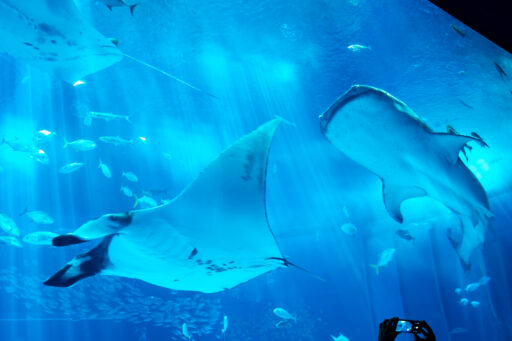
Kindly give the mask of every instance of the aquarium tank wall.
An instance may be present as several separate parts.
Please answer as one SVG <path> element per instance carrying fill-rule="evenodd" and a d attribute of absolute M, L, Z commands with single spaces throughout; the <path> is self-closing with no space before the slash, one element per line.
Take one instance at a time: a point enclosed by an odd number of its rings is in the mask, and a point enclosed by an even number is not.
<path fill-rule="evenodd" d="M 75 340 L 254 340 L 378 340 L 380 322 L 395 317 L 429 324 L 437 340 L 512 340 L 511 260 L 512 122 L 512 55 L 425 0 L 252 1 L 140 0 L 0 0 L 0 340 L 17 341 Z M 396 340 L 415 339 L 402 321 Z M 433 339 L 422 323 L 422 338 Z M 383 327 L 394 329 L 398 321 L 390 320 Z"/>

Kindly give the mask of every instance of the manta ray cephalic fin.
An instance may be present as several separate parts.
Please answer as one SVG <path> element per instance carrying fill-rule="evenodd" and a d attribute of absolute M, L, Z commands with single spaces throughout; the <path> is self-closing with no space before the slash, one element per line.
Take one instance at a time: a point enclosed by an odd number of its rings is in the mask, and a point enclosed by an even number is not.
<path fill-rule="evenodd" d="M 107 267 L 109 262 L 108 259 L 108 248 L 114 235 L 111 235 L 104 238 L 102 242 L 86 253 L 78 255 L 69 262 L 60 270 L 43 283 L 46 285 L 60 287 L 69 287 L 81 279 L 92 276 L 101 272 L 101 270 Z"/>
<path fill-rule="evenodd" d="M 385 206 L 388 212 L 397 222 L 402 223 L 403 219 L 400 208 L 401 204 L 404 200 L 412 198 L 425 196 L 427 195 L 426 191 L 419 187 L 413 186 L 394 185 L 386 183 L 386 182 L 383 178 L 383 198 Z"/>
<path fill-rule="evenodd" d="M 133 213 L 131 212 L 124 212 L 126 213 L 112 214 L 106 214 L 98 218 L 85 223 L 72 233 L 65 234 L 55 237 L 52 241 L 53 246 L 67 246 L 81 243 L 107 236 L 120 233 L 123 229 L 131 224 Z"/>

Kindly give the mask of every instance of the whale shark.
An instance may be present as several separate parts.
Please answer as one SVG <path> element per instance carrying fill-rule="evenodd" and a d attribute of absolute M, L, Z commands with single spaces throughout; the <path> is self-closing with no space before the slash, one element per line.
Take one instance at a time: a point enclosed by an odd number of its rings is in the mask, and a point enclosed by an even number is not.
<path fill-rule="evenodd" d="M 166 204 L 153 208 L 137 210 L 116 214 L 107 214 L 85 223 L 72 233 L 57 236 L 52 241 L 53 246 L 65 246 L 100 239 L 100 243 L 89 251 L 74 258 L 45 282 L 48 286 L 67 287 L 84 278 L 95 275 L 109 275 L 135 278 L 169 289 L 213 293 L 231 288 L 270 271 L 290 265 L 281 252 L 267 221 L 265 201 L 265 191 L 267 162 L 270 145 L 276 130 L 280 123 L 280 119 L 273 119 L 240 139 L 228 148 L 201 172 L 199 176 L 178 196 Z"/>
<path fill-rule="evenodd" d="M 450 233 L 449 237 L 456 250 L 464 268 L 469 268 L 472 252 L 483 244 L 485 237 L 485 231 L 492 217 L 486 192 L 476 177 L 465 165 L 459 154 L 464 155 L 472 148 L 468 143 L 473 142 L 483 146 L 488 146 L 479 135 L 473 132 L 470 136 L 460 135 L 452 128 L 445 132 L 435 132 L 415 113 L 404 103 L 383 90 L 370 86 L 354 85 L 334 102 L 327 110 L 320 115 L 320 125 L 322 133 L 335 147 L 357 163 L 367 168 L 382 180 L 384 205 L 392 218 L 401 224 L 404 220 L 401 210 L 401 203 L 407 199 L 427 196 L 441 203 L 457 215 L 461 225 L 461 233 Z"/>
<path fill-rule="evenodd" d="M 52 75 L 57 78 L 73 84 L 84 77 L 104 69 L 121 60 L 123 55 L 113 42 L 108 39 L 83 20 L 77 8 L 72 0 L 33 0 L 29 1 L 7 0 L 0 0 L 0 52 L 24 61 Z"/>

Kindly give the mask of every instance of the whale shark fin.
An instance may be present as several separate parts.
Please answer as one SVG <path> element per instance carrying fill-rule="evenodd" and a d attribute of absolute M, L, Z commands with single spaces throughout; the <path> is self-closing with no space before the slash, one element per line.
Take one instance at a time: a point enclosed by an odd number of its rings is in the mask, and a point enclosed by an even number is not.
<path fill-rule="evenodd" d="M 455 164 L 459 158 L 459 154 L 467 144 L 467 143 L 472 141 L 476 142 L 482 146 L 487 146 L 484 140 L 477 135 L 473 136 L 460 135 L 455 133 L 452 131 L 448 133 L 433 133 L 437 140 L 439 145 L 443 147 L 442 150 L 444 151 L 443 156 L 451 165 Z"/>
<path fill-rule="evenodd" d="M 402 202 L 407 199 L 418 197 L 426 196 L 427 195 L 426 191 L 419 187 L 413 186 L 394 185 L 388 184 L 383 179 L 383 198 L 386 209 L 393 219 L 400 223 L 404 222 L 403 221 L 403 217 L 401 213 L 400 207 Z"/>
<path fill-rule="evenodd" d="M 47 280 L 44 283 L 45 285 L 59 287 L 68 287 L 74 284 L 81 279 L 95 275 L 99 273 L 108 266 L 109 262 L 108 257 L 108 248 L 114 235 L 111 235 L 104 238 L 102 242 L 86 253 L 78 255 L 69 262 L 60 270 Z"/>

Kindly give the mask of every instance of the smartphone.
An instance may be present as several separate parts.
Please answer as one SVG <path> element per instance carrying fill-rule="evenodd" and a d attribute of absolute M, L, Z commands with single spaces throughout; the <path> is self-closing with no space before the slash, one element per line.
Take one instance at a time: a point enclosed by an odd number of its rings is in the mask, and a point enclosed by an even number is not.
<path fill-rule="evenodd" d="M 399 320 L 397 324 L 396 331 L 396 332 L 411 333 L 416 333 L 420 332 L 422 326 L 422 322 L 421 321 L 407 320 Z"/>

